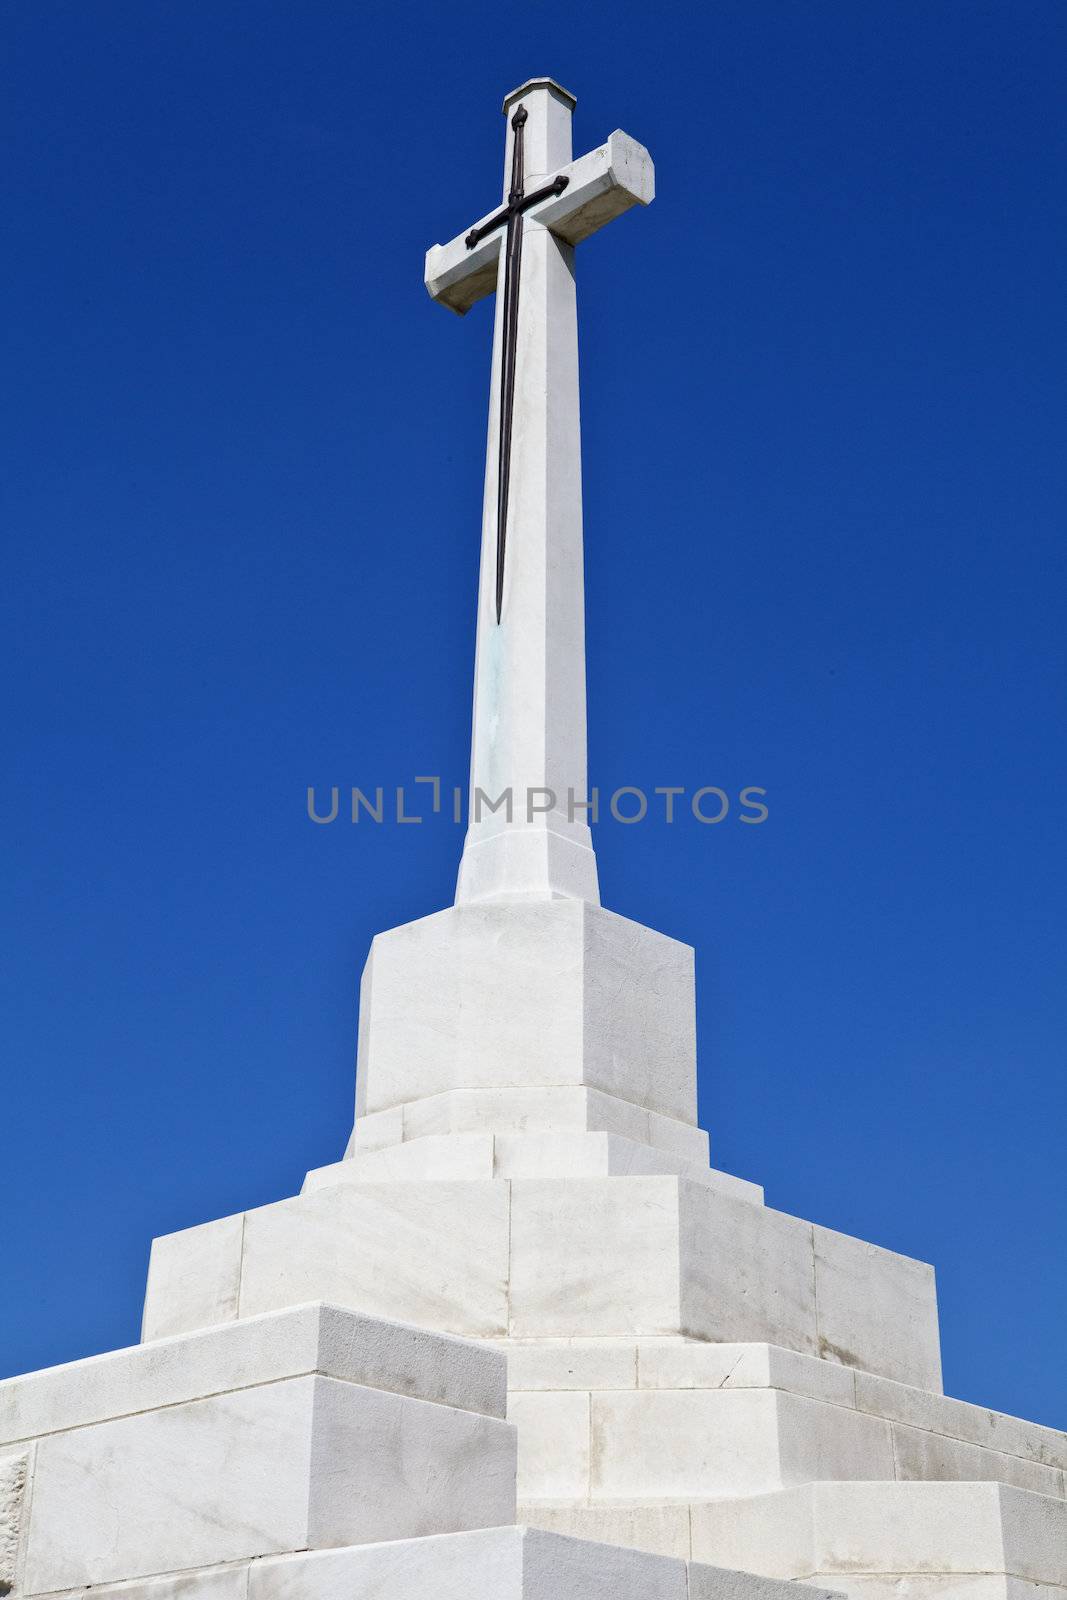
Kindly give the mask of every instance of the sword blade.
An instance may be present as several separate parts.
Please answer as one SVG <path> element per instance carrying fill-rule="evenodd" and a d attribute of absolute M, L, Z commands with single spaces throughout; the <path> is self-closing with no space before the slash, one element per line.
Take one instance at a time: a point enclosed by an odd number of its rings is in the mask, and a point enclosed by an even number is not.
<path fill-rule="evenodd" d="M 504 294 L 502 317 L 503 341 L 501 365 L 500 420 L 498 467 L 496 576 L 495 593 L 497 625 L 501 622 L 502 612 L 514 405 L 519 297 L 523 226 L 521 207 L 524 194 L 524 128 L 527 118 L 525 107 L 520 104 L 512 118 L 513 142 L 507 225 Z"/>
<path fill-rule="evenodd" d="M 515 213 L 509 218 L 507 234 L 503 315 L 503 344 L 501 368 L 500 419 L 498 466 L 496 581 L 496 621 L 500 624 L 502 611 L 514 404 L 517 347 L 518 307 L 523 225 L 521 214 Z"/>

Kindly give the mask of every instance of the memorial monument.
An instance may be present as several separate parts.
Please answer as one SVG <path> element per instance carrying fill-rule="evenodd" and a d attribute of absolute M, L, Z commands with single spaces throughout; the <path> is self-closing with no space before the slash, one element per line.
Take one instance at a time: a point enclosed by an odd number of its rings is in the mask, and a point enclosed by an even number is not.
<path fill-rule="evenodd" d="M 684 944 L 603 909 L 588 825 L 575 248 L 593 231 L 654 195 L 649 153 L 622 132 L 573 161 L 571 96 L 550 79 L 533 79 L 505 99 L 504 205 L 426 257 L 429 294 L 458 314 L 496 290 L 473 715 L 470 818 L 454 905 L 374 938 L 361 989 L 354 1128 L 342 1160 L 308 1173 L 301 1195 L 159 1239 L 152 1246 L 141 1346 L 0 1383 L 0 1591 L 33 1597 L 111 1589 L 130 1600 L 414 1600 L 429 1595 L 454 1600 L 774 1600 L 803 1579 L 862 1600 L 1067 1600 L 1067 1436 L 943 1396 L 933 1270 L 927 1265 L 766 1207 L 759 1186 L 714 1170 L 697 1118 L 693 954 Z"/>

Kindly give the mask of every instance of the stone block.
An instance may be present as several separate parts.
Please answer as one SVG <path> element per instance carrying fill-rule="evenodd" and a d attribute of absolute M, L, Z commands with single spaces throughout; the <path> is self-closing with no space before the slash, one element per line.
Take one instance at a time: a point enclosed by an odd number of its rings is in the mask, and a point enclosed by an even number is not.
<path fill-rule="evenodd" d="M 300 1192 L 306 1194 L 338 1184 L 414 1180 L 491 1180 L 494 1175 L 494 1139 L 492 1134 L 432 1135 L 367 1151 L 358 1151 L 339 1162 L 309 1171 Z"/>
<path fill-rule="evenodd" d="M 344 1154 L 346 1158 L 360 1152 L 368 1152 L 402 1143 L 404 1136 L 404 1107 L 394 1106 L 383 1111 L 365 1114 L 355 1123 Z"/>
<path fill-rule="evenodd" d="M 590 1394 L 576 1391 L 546 1392 L 512 1392 L 508 1404 L 508 1420 L 516 1425 L 522 1444 L 519 1459 L 517 1492 L 524 1499 L 586 1499 L 590 1492 Z"/>
<path fill-rule="evenodd" d="M 833 1578 L 835 1591 L 847 1596 L 847 1600 L 912 1600 L 1067 1600 L 1067 1588 L 1046 1585 L 1034 1586 L 1027 1581 L 1003 1574 L 969 1574 L 962 1576 L 927 1575 L 919 1574 L 874 1576 L 853 1574 L 845 1578 Z"/>
<path fill-rule="evenodd" d="M 654 1501 L 757 1494 L 817 1478 L 858 1480 L 891 1478 L 895 1471 L 888 1423 L 839 1406 L 827 1405 L 771 1389 L 726 1390 L 714 1389 L 593 1393 L 591 1500 Z M 538 1495 L 526 1450 L 523 1414 L 519 1413 L 520 1496 L 526 1501 Z M 545 1485 L 541 1497 L 561 1499 Z"/>
<path fill-rule="evenodd" d="M 38 1434 L 21 1458 L 31 1463 L 19 1533 L 26 1595 L 140 1578 L 302 1549 L 406 1538 L 508 1522 L 515 1514 L 515 1429 L 494 1414 L 502 1400 L 503 1360 L 493 1351 L 321 1306 L 307 1307 L 16 1379 L 0 1387 L 5 1434 Z"/>
<path fill-rule="evenodd" d="M 697 1338 L 734 1341 L 767 1340 L 798 1351 L 815 1353 L 818 1346 L 817 1301 L 813 1286 L 811 1225 L 779 1212 L 754 1206 L 689 1182 L 679 1184 L 680 1243 L 684 1264 L 681 1287 L 681 1331 Z M 871 1272 L 877 1274 L 880 1265 L 872 1259 Z M 864 1294 L 856 1284 L 857 1302 Z"/>
<path fill-rule="evenodd" d="M 508 1345 L 511 1416 L 519 1425 L 520 1497 L 526 1502 L 564 1500 L 562 1460 L 570 1459 L 574 1481 L 584 1482 L 588 1446 L 582 1432 L 554 1427 L 554 1401 L 579 1389 L 589 1393 L 592 1436 L 590 1486 L 573 1495 L 576 1500 L 646 1502 L 757 1494 L 811 1481 L 996 1481 L 1062 1500 L 1067 1493 L 1063 1470 L 1045 1463 L 958 1440 L 937 1429 L 958 1425 L 958 1413 L 981 1415 L 980 1409 L 931 1395 L 926 1428 L 904 1427 L 855 1404 L 854 1373 L 834 1363 L 765 1344 L 708 1344 L 679 1339 L 548 1341 Z M 537 1476 L 544 1462 L 552 1463 L 551 1475 Z"/>
<path fill-rule="evenodd" d="M 691 1545 L 689 1505 L 619 1505 L 566 1503 L 552 1504 L 543 1500 L 518 1504 L 518 1521 L 575 1539 L 618 1545 L 657 1555 L 688 1559 Z"/>
<path fill-rule="evenodd" d="M 775 1469 L 777 1457 L 777 1429 L 774 1394 L 767 1392 L 726 1393 L 690 1391 L 596 1393 L 592 1398 L 593 1464 L 590 1500 L 595 1501 L 681 1501 L 712 1494 L 753 1494 L 781 1484 Z M 520 1427 L 520 1459 L 525 1443 Z M 534 1498 L 527 1489 L 522 1496 L 524 1501 Z"/>
<path fill-rule="evenodd" d="M 153 1242 L 149 1265 L 142 1339 L 150 1339 L 233 1320 L 239 1313 L 243 1217 L 239 1214 L 180 1231 Z"/>
<path fill-rule="evenodd" d="M 761 1578 L 749 1572 L 734 1571 L 693 1562 L 689 1566 L 689 1600 L 797 1600 L 797 1590 L 785 1591 L 781 1583 L 771 1579 Z M 840 1600 L 834 1591 L 807 1586 L 801 1593 L 801 1600 Z"/>
<path fill-rule="evenodd" d="M 0 1595 L 7 1595 L 20 1580 L 20 1565 L 27 1479 L 29 1474 L 30 1459 L 27 1451 L 0 1453 Z"/>
<path fill-rule="evenodd" d="M 665 1116 L 596 1089 L 566 1084 L 547 1087 L 464 1088 L 447 1090 L 377 1112 L 363 1113 L 357 1120 L 345 1154 L 345 1159 L 427 1136 L 469 1134 L 608 1133 L 653 1146 L 686 1161 L 706 1167 L 710 1161 L 708 1132 L 678 1118 Z"/>
<path fill-rule="evenodd" d="M 652 1389 L 779 1388 L 795 1394 L 850 1408 L 854 1404 L 855 1374 L 837 1364 L 767 1344 L 715 1344 L 687 1341 L 640 1346 L 638 1357 L 638 1387 Z"/>
<path fill-rule="evenodd" d="M 508 1185 L 494 1182 L 441 1182 L 338 1185 L 249 1212 L 230 1233 L 241 1287 L 240 1312 L 243 1317 L 316 1299 L 450 1333 L 479 1337 L 502 1336 L 507 1330 Z M 201 1327 L 196 1252 L 185 1234 L 154 1240 L 144 1323 L 146 1338 Z M 183 1274 L 171 1269 L 171 1256 L 182 1264 Z"/>
<path fill-rule="evenodd" d="M 47 1436 L 37 1447 L 25 1582 L 28 1595 L 311 1546 L 397 1538 L 506 1520 L 514 1490 L 512 1440 L 506 1423 L 321 1377 L 305 1376 Z"/>
<path fill-rule="evenodd" d="M 1002 1485 L 989 1483 L 818 1483 L 753 1498 L 710 1502 L 690 1506 L 694 1559 L 742 1567 L 775 1578 L 824 1579 L 849 1593 L 853 1579 L 861 1575 L 882 1578 L 903 1573 L 951 1578 L 988 1574 L 1061 1587 L 1067 1585 L 1067 1503 Z"/>
<path fill-rule="evenodd" d="M 574 1539 L 534 1526 L 513 1526 L 269 1557 L 229 1566 L 189 1570 L 176 1577 L 155 1578 L 93 1589 L 93 1600 L 343 1600 L 347 1595 L 355 1600 L 449 1600 L 796 1600 L 795 1591 L 771 1580 L 687 1562 L 685 1558 Z M 815 1590 L 809 1600 L 830 1600 L 826 1593 Z"/>
<path fill-rule="evenodd" d="M 632 1341 L 563 1340 L 544 1343 L 524 1343 L 510 1340 L 506 1345 L 508 1385 L 510 1393 L 523 1392 L 610 1389 L 634 1389 L 637 1385 L 638 1345 Z"/>
<path fill-rule="evenodd" d="M 822 1307 L 816 1299 L 812 1227 L 808 1224 L 682 1176 L 341 1182 L 227 1221 L 227 1225 L 155 1241 L 145 1318 L 147 1337 L 195 1328 L 203 1308 L 197 1280 L 197 1247 L 207 1250 L 209 1270 L 215 1272 L 222 1242 L 233 1255 L 227 1269 L 240 1291 L 226 1306 L 243 1317 L 316 1299 L 465 1336 L 521 1340 L 686 1337 L 710 1342 L 767 1342 L 813 1356 L 823 1336 Z M 882 1332 L 871 1328 L 866 1307 L 915 1265 L 871 1246 L 859 1255 L 865 1269 L 840 1276 L 833 1299 L 834 1330 L 848 1329 L 852 1304 L 850 1355 L 873 1368 L 885 1357 Z M 930 1348 L 936 1344 L 936 1304 L 928 1300 L 925 1324 L 902 1318 L 892 1353 L 893 1371 L 930 1381 Z"/>
<path fill-rule="evenodd" d="M 503 1419 L 506 1411 L 506 1361 L 503 1355 L 468 1341 L 395 1322 L 359 1315 L 328 1304 L 313 1303 L 89 1358 L 0 1382 L 0 1447 L 138 1412 L 176 1405 L 209 1395 L 316 1373 Z"/>
<path fill-rule="evenodd" d="M 368 1151 L 358 1150 L 344 1160 L 307 1173 L 301 1192 L 306 1194 L 334 1184 L 370 1181 L 554 1177 L 565 1178 L 603 1176 L 680 1175 L 758 1205 L 763 1203 L 762 1187 L 690 1160 L 674 1152 L 612 1133 L 543 1131 L 511 1134 L 473 1133 L 429 1134 Z"/>
<path fill-rule="evenodd" d="M 926 1430 L 916 1429 L 894 1423 L 889 1425 L 892 1437 L 897 1478 L 904 1481 L 996 1481 L 1048 1496 L 1064 1498 L 1064 1475 L 1061 1469 Z"/>
<path fill-rule="evenodd" d="M 852 1481 L 893 1479 L 895 1466 L 891 1427 L 883 1421 L 845 1407 L 775 1390 L 778 1466 L 782 1485 L 825 1480 Z"/>
<path fill-rule="evenodd" d="M 356 1117 L 457 1089 L 594 1087 L 651 1112 L 696 1124 L 695 1007 L 691 948 L 581 900 L 457 906 L 375 937 L 361 985 Z"/>
<path fill-rule="evenodd" d="M 664 1148 L 611 1133 L 552 1133 L 495 1136 L 495 1170 L 497 1177 L 508 1178 L 680 1175 L 758 1205 L 763 1203 L 763 1191 L 760 1186 L 700 1164 Z"/>
<path fill-rule="evenodd" d="M 688 1600 L 686 1563 L 564 1538 L 534 1528 L 501 1527 L 476 1533 L 423 1539 L 261 1563 L 251 1573 L 248 1600 L 336 1600 L 344 1594 L 369 1600 L 476 1600 Z"/>
<path fill-rule="evenodd" d="M 1067 1433 L 867 1373 L 857 1372 L 855 1376 L 857 1407 L 920 1430 L 943 1434 L 995 1451 L 1063 1470 L 1067 1468 Z"/>
<path fill-rule="evenodd" d="M 509 1333 L 520 1338 L 677 1333 L 680 1329 L 680 1262 L 677 1178 L 635 1178 L 631 1179 L 535 1180 L 513 1182 Z"/>
<path fill-rule="evenodd" d="M 259 1209 L 246 1215 L 242 1283 L 242 1313 L 249 1314 L 310 1296 L 313 1284 L 324 1284 L 321 1297 L 365 1311 L 463 1335 L 494 1336 L 506 1330 L 507 1310 L 508 1186 L 495 1183 L 433 1182 L 345 1186 Z"/>
<path fill-rule="evenodd" d="M 815 1265 L 815 1289 L 819 1312 L 819 1355 L 938 1393 L 943 1389 L 936 1312 L 934 1267 L 816 1225 L 813 1229 Z"/>

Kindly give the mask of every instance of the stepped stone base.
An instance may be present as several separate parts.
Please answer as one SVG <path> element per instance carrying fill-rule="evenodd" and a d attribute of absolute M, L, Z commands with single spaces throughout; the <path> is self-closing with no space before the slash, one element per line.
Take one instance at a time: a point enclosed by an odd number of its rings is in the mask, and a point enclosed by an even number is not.
<path fill-rule="evenodd" d="M 819 1483 L 750 1498 L 642 1506 L 520 1504 L 519 1517 L 532 1524 L 577 1537 L 617 1542 L 683 1559 L 741 1567 L 763 1576 L 817 1582 L 858 1600 L 1061 1600 L 1067 1598 L 1067 1506 L 1064 1502 L 995 1483 Z"/>
<path fill-rule="evenodd" d="M 509 1417 L 519 1429 L 519 1498 L 525 1501 L 654 1502 L 752 1495 L 819 1480 L 994 1480 L 1057 1499 L 1067 1497 L 1067 1434 L 767 1344 L 712 1344 L 683 1340 L 508 1341 Z"/>
<path fill-rule="evenodd" d="M 359 1115 L 345 1153 L 345 1158 L 429 1136 L 487 1133 L 504 1135 L 539 1134 L 606 1133 L 649 1145 L 686 1160 L 707 1165 L 709 1158 L 709 1134 L 694 1123 L 662 1114 L 603 1090 L 573 1085 L 554 1085 L 539 1087 L 514 1086 L 452 1089 L 424 1096 L 384 1110 Z"/>
<path fill-rule="evenodd" d="M 117 1600 L 569 1600 L 784 1600 L 783 1582 L 815 1580 L 857 1600 L 1067 1600 L 1067 1435 L 943 1397 L 933 1270 L 927 1265 L 766 1207 L 760 1187 L 709 1168 L 707 1135 L 696 1127 L 691 951 L 593 905 L 536 903 L 455 908 L 376 939 L 363 984 L 357 1122 L 344 1159 L 308 1173 L 302 1195 L 154 1241 L 140 1348 L 0 1384 L 0 1595 L 71 1597 Z M 529 1528 L 512 1526 L 518 1497 Z"/>
<path fill-rule="evenodd" d="M 535 1528 L 504 1526 L 478 1531 L 286 1555 L 185 1571 L 91 1591 L 92 1600 L 428 1600 L 587 1600 L 802 1600 L 835 1600 L 828 1590 L 790 1585 L 757 1576 L 561 1536 Z"/>
<path fill-rule="evenodd" d="M 308 1172 L 301 1193 L 307 1193 L 339 1183 L 409 1179 L 573 1178 L 606 1176 L 677 1175 L 761 1206 L 764 1202 L 763 1187 L 675 1153 L 611 1133 L 596 1132 L 558 1133 L 512 1134 L 474 1133 L 424 1136 L 399 1144 L 367 1152 L 358 1151 L 342 1161 Z"/>
<path fill-rule="evenodd" d="M 503 1420 L 504 1360 L 493 1351 L 323 1305 L 313 1305 L 49 1370 L 0 1384 L 0 1482 L 10 1486 L 0 1497 L 0 1547 L 8 1571 L 0 1578 L 23 1595 L 37 1595 L 293 1551 L 478 1528 L 513 1521 L 515 1503 L 515 1429 Z"/>
<path fill-rule="evenodd" d="M 931 1267 L 680 1176 L 347 1182 L 154 1241 L 145 1308 L 144 1338 L 154 1338 L 316 1299 L 471 1337 L 549 1338 L 679 1335 L 714 1341 L 766 1341 L 937 1391 L 941 1385 L 935 1290 Z"/>

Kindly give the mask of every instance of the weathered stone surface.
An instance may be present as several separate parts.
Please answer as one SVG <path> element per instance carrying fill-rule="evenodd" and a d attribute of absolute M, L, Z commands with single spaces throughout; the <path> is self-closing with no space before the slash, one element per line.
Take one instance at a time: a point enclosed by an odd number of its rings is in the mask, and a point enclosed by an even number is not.
<path fill-rule="evenodd" d="M 709 1164 L 708 1132 L 678 1118 L 664 1116 L 609 1093 L 579 1085 L 564 1084 L 547 1087 L 514 1086 L 452 1089 L 417 1099 L 381 1111 L 362 1114 L 357 1120 L 345 1152 L 346 1158 L 429 1136 L 475 1134 L 607 1133 L 649 1145 L 696 1164 Z"/>
<path fill-rule="evenodd" d="M 810 1225 L 780 1212 L 751 1206 L 684 1181 L 678 1188 L 680 1244 L 684 1265 L 681 1286 L 681 1331 L 700 1338 L 731 1340 L 765 1339 L 800 1351 L 816 1352 L 819 1340 L 818 1303 L 814 1292 L 813 1253 Z M 877 1260 L 871 1259 L 872 1273 L 881 1270 Z"/>
<path fill-rule="evenodd" d="M 24 1502 L 29 1464 L 27 1452 L 14 1452 L 0 1455 L 0 1595 L 6 1595 L 16 1586 L 23 1523 Z"/>
<path fill-rule="evenodd" d="M 935 1575 L 944 1578 L 991 1574 L 1042 1584 L 1067 1587 L 1067 1503 L 995 1483 L 819 1483 L 746 1500 L 710 1502 L 691 1508 L 693 1556 L 718 1564 L 733 1564 L 774 1577 L 824 1579 L 849 1593 L 852 1578 L 863 1574 L 883 1578 L 902 1573 Z"/>
<path fill-rule="evenodd" d="M 591 1417 L 591 1395 L 576 1391 L 534 1393 L 514 1393 L 509 1398 L 508 1420 L 516 1424 L 523 1440 L 523 1454 L 518 1473 L 518 1493 L 521 1498 L 586 1499 L 590 1493 Z"/>
<path fill-rule="evenodd" d="M 365 1316 L 322 1303 L 314 1303 L 114 1352 L 0 1382 L 0 1445 L 287 1378 L 318 1374 L 501 1418 L 506 1412 L 506 1364 L 503 1356 L 476 1344 L 400 1323 Z"/>
<path fill-rule="evenodd" d="M 591 1395 L 592 1471 L 587 1493 L 593 1501 L 688 1500 L 706 1496 L 754 1494 L 815 1478 L 856 1480 L 892 1478 L 894 1467 L 889 1425 L 880 1419 L 771 1390 L 723 1391 L 685 1391 L 607 1392 Z M 520 1498 L 562 1499 L 550 1480 L 540 1492 L 530 1480 L 522 1413 L 516 1410 L 513 1395 L 508 1413 L 520 1422 Z M 554 1397 L 525 1395 L 527 1406 Z"/>
<path fill-rule="evenodd" d="M 508 1185 L 488 1182 L 340 1185 L 250 1212 L 227 1235 L 233 1250 L 232 1269 L 241 1283 L 241 1317 L 319 1299 L 364 1312 L 464 1336 L 489 1337 L 507 1332 Z M 195 1280 L 197 1260 L 185 1234 L 154 1240 L 144 1322 L 146 1338 L 201 1327 L 199 1294 L 185 1295 L 182 1275 L 168 1269 L 172 1255 Z"/>
<path fill-rule="evenodd" d="M 816 1294 L 819 1312 L 819 1355 L 933 1391 L 941 1391 L 941 1361 L 936 1319 L 931 1319 L 930 1309 L 936 1302 L 934 1271 L 929 1264 L 882 1250 L 863 1241 L 817 1226 L 813 1228 Z"/>
<path fill-rule="evenodd" d="M 502 1417 L 505 1361 L 492 1349 L 314 1304 L 30 1375 L 0 1385 L 0 1438 L 26 1440 L 30 1449 L 0 1458 L 2 1537 L 24 1566 L 24 1591 L 35 1594 L 156 1575 L 289 1551 L 456 1531 L 512 1520 L 515 1500 L 515 1431 Z M 32 1463 L 25 1495 L 21 1484 L 27 1459 Z"/>
<path fill-rule="evenodd" d="M 154 1242 L 150 1257 L 142 1339 L 150 1339 L 230 1321 L 239 1315 L 241 1261 L 244 1219 L 240 1214 L 177 1232 Z"/>
<path fill-rule="evenodd" d="M 228 1270 L 239 1285 L 242 1317 L 316 1299 L 452 1333 L 485 1338 L 554 1339 L 683 1335 L 710 1341 L 764 1341 L 814 1355 L 822 1338 L 811 1225 L 685 1177 L 634 1176 L 579 1179 L 439 1180 L 340 1183 L 248 1213 L 221 1233 L 233 1255 Z M 195 1328 L 202 1301 L 196 1288 L 186 1306 L 182 1274 L 166 1269 L 171 1251 L 195 1280 L 197 1245 L 206 1249 L 209 1270 L 217 1273 L 220 1241 L 209 1229 L 155 1241 L 144 1325 L 149 1336 Z M 915 1264 L 871 1246 L 862 1252 L 864 1272 L 852 1272 L 837 1284 L 833 1304 L 836 1330 L 847 1323 L 849 1295 L 856 1304 L 851 1356 L 875 1366 L 885 1350 L 881 1329 L 868 1333 L 867 1302 L 902 1277 L 913 1285 Z M 892 1351 L 893 1370 L 931 1388 L 940 1382 L 932 1277 L 924 1307 L 913 1295 Z"/>
<path fill-rule="evenodd" d="M 763 1203 L 762 1187 L 659 1147 L 610 1133 L 555 1131 L 517 1134 L 461 1133 L 427 1135 L 368 1151 L 357 1150 L 344 1160 L 309 1172 L 301 1189 L 304 1194 L 337 1184 L 366 1181 L 385 1182 L 408 1179 L 571 1178 L 604 1176 L 679 1175 L 758 1205 Z"/>
<path fill-rule="evenodd" d="M 610 1389 L 615 1390 L 637 1388 L 638 1343 L 631 1339 L 565 1339 L 545 1342 L 504 1341 L 497 1345 L 507 1353 L 509 1393 L 526 1392 Z"/>
<path fill-rule="evenodd" d="M 407 1537 L 507 1521 L 514 1506 L 514 1437 L 506 1422 L 329 1378 L 304 1377 L 270 1383 L 47 1436 L 39 1442 L 34 1473 L 25 1584 L 27 1593 L 64 1589 L 309 1547 Z"/>
<path fill-rule="evenodd" d="M 519 1521 L 573 1538 L 634 1548 L 650 1553 L 688 1559 L 691 1552 L 690 1506 L 686 1504 L 615 1505 L 534 1500 L 519 1503 L 517 1514 Z"/>
<path fill-rule="evenodd" d="M 746 1573 L 725 1571 L 678 1559 L 569 1538 L 536 1527 L 510 1526 L 269 1557 L 227 1566 L 192 1569 L 181 1574 L 92 1589 L 93 1600 L 334 1600 L 349 1595 L 355 1600 L 515 1600 L 796 1600 L 796 1590 Z M 808 1600 L 830 1600 L 824 1591 L 814 1590 Z"/>
<path fill-rule="evenodd" d="M 859 1382 L 864 1376 L 829 1361 L 764 1344 L 714 1344 L 664 1337 L 652 1339 L 575 1339 L 508 1342 L 510 1415 L 518 1424 L 520 1500 L 559 1503 L 567 1497 L 564 1482 L 579 1483 L 574 1500 L 649 1502 L 762 1493 L 792 1484 L 835 1480 L 998 1481 L 1059 1499 L 1067 1495 L 1066 1474 L 1054 1463 L 1067 1449 L 1067 1435 L 1026 1425 L 976 1407 L 889 1383 L 885 1399 Z M 564 1423 L 559 1399 L 589 1401 L 591 1452 L 580 1429 Z M 880 1414 L 880 1410 L 923 1416 L 923 1427 L 904 1425 Z M 954 1437 L 960 1433 L 981 1436 L 981 1445 Z M 1005 1454 L 1008 1444 L 1027 1454 Z"/>

